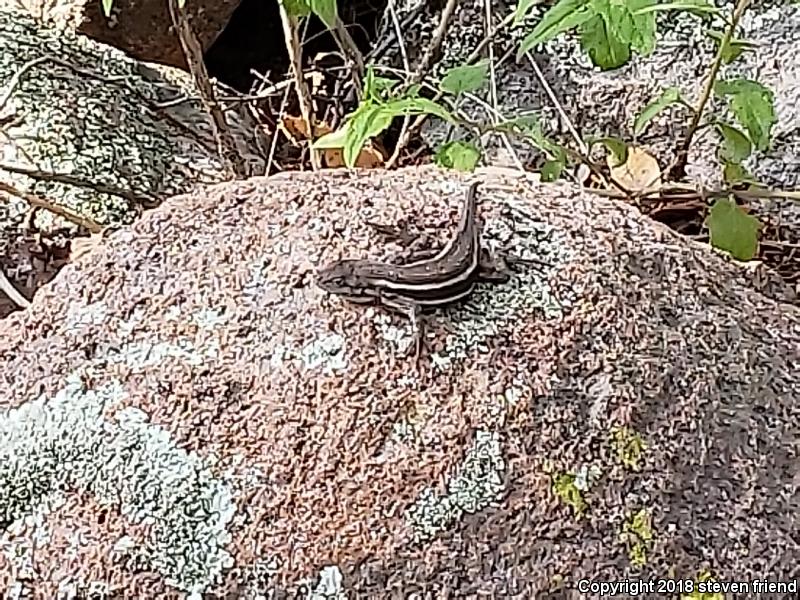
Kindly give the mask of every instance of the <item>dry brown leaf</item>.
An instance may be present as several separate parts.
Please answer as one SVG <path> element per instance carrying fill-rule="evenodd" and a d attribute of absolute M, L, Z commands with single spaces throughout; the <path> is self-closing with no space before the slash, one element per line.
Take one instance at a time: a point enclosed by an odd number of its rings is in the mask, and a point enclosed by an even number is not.
<path fill-rule="evenodd" d="M 646 189 L 657 189 L 662 186 L 661 169 L 655 157 L 638 147 L 629 147 L 628 155 L 626 162 L 618 166 L 613 166 L 613 158 L 609 155 L 606 159 L 613 179 L 626 188 L 632 191 L 640 191 Z"/>
<path fill-rule="evenodd" d="M 295 145 L 299 145 L 299 139 L 309 139 L 307 122 L 300 116 L 285 115 L 279 122 L 278 129 L 284 133 L 288 139 L 292 141 Z"/>
<path fill-rule="evenodd" d="M 384 165 L 389 155 L 377 142 L 369 141 L 361 150 L 356 160 L 355 167 L 362 168 L 374 168 Z M 279 124 L 279 129 L 283 131 L 294 143 L 299 145 L 298 138 L 308 139 L 306 122 L 301 117 L 285 116 Z M 344 167 L 343 150 L 339 148 L 324 148 L 317 151 L 327 169 Z M 331 132 L 331 127 L 326 123 L 320 123 L 314 126 L 315 140 Z"/>
<path fill-rule="evenodd" d="M 375 168 L 383 165 L 387 158 L 386 154 L 382 152 L 377 148 L 368 142 L 361 150 L 356 160 L 355 166 L 361 168 Z M 329 168 L 336 168 L 345 166 L 343 155 L 343 149 L 327 149 L 319 150 L 325 165 Z"/>
<path fill-rule="evenodd" d="M 299 139 L 306 140 L 309 138 L 308 133 L 308 127 L 306 121 L 300 116 L 285 115 L 278 123 L 278 129 L 284 133 L 292 142 L 299 146 Z M 316 139 L 332 131 L 329 125 L 325 123 L 318 123 L 314 125 L 314 138 Z"/>

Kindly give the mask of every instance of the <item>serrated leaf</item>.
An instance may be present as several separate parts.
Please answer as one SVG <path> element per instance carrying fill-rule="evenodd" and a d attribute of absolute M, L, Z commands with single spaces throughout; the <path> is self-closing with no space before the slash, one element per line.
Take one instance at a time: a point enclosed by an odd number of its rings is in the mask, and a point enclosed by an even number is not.
<path fill-rule="evenodd" d="M 715 126 L 717 130 L 723 138 L 723 145 L 720 151 L 720 157 L 727 162 L 740 163 L 750 156 L 752 150 L 752 146 L 750 141 L 743 132 L 723 122 L 716 122 Z"/>
<path fill-rule="evenodd" d="M 113 5 L 113 0 L 102 0 L 102 6 L 103 12 L 106 18 L 109 18 L 110 16 L 111 9 Z"/>
<path fill-rule="evenodd" d="M 548 10 L 533 30 L 523 40 L 517 53 L 517 59 L 539 44 L 552 39 L 561 33 L 570 30 L 592 18 L 593 13 L 588 7 L 589 0 L 561 0 Z"/>
<path fill-rule="evenodd" d="M 311 10 L 323 23 L 329 30 L 334 28 L 338 17 L 336 0 L 305 0 L 309 5 Z"/>
<path fill-rule="evenodd" d="M 680 90 L 676 87 L 671 87 L 666 89 L 654 100 L 645 107 L 636 118 L 634 124 L 634 135 L 638 136 L 647 124 L 663 110 L 671 105 L 680 103 Z"/>
<path fill-rule="evenodd" d="M 604 17 L 600 15 L 596 15 L 581 25 L 581 46 L 588 53 L 590 58 L 595 65 L 605 70 L 616 68 L 626 63 L 630 58 L 630 44 L 621 41 L 609 27 Z"/>
<path fill-rule="evenodd" d="M 540 4 L 543 0 L 520 0 L 515 10 L 515 15 L 511 26 L 518 26 L 527 16 L 533 6 Z"/>
<path fill-rule="evenodd" d="M 443 77 L 439 87 L 441 91 L 452 94 L 457 96 L 465 92 L 473 91 L 481 88 L 486 81 L 489 67 L 488 60 L 482 60 L 473 65 L 464 65 L 455 67 L 449 70 Z"/>
<path fill-rule="evenodd" d="M 657 4 L 640 8 L 635 11 L 638 14 L 653 13 L 659 11 L 681 10 L 698 14 L 716 14 L 720 12 L 719 9 L 707 0 L 676 0 L 672 2 Z"/>
<path fill-rule="evenodd" d="M 745 261 L 752 259 L 756 254 L 758 239 L 758 233 L 760 226 L 758 219 L 744 212 L 733 200 L 726 198 L 720 198 L 713 205 L 706 220 L 706 224 L 709 229 L 712 246 L 726 251 L 738 260 Z"/>
<path fill-rule="evenodd" d="M 447 168 L 453 169 L 464 172 L 473 172 L 480 158 L 480 152 L 474 144 L 461 141 L 453 141 L 441 146 L 437 152 L 434 160 L 437 165 Z"/>
<path fill-rule="evenodd" d="M 291 16 L 298 18 L 307 17 L 311 12 L 311 8 L 306 0 L 280 0 L 282 3 L 287 13 Z"/>
<path fill-rule="evenodd" d="M 774 95 L 772 91 L 755 81 L 742 79 L 715 82 L 714 90 L 716 94 L 727 99 L 731 110 L 740 124 L 745 128 L 756 148 L 762 151 L 769 147 L 771 129 L 777 121 L 774 106 Z"/>

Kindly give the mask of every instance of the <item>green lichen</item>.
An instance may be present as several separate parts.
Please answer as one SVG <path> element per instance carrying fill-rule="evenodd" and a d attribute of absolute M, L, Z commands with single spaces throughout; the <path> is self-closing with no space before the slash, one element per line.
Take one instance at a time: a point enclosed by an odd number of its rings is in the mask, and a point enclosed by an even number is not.
<path fill-rule="evenodd" d="M 696 589 L 689 593 L 681 594 L 680 599 L 683 600 L 725 600 L 723 593 L 703 592 Z M 715 580 L 709 571 L 705 569 L 699 573 L 696 579 L 697 582 L 713 581 Z"/>
<path fill-rule="evenodd" d="M 473 514 L 483 510 L 500 500 L 504 491 L 504 475 L 505 467 L 499 433 L 479 429 L 476 433 L 473 445 L 467 449 L 463 462 L 448 484 L 446 494 L 437 496 L 431 487 L 422 491 L 417 501 L 406 513 L 406 517 L 413 528 L 418 540 L 430 539 L 448 528 L 465 514 Z"/>
<path fill-rule="evenodd" d="M 643 453 L 647 449 L 647 445 L 637 432 L 627 427 L 616 427 L 611 430 L 612 438 L 612 446 L 619 460 L 627 467 L 635 471 L 640 470 L 640 463 Z"/>
<path fill-rule="evenodd" d="M 652 543 L 653 538 L 653 534 L 651 526 L 651 515 L 649 509 L 641 509 L 624 522 L 621 537 L 628 547 L 628 555 L 632 565 L 639 568 L 643 567 L 647 561 L 647 552 Z"/>
<path fill-rule="evenodd" d="M 576 485 L 576 475 L 571 473 L 564 473 L 553 476 L 553 490 L 558 497 L 565 503 L 571 507 L 578 516 L 582 515 L 587 505 L 582 492 Z"/>

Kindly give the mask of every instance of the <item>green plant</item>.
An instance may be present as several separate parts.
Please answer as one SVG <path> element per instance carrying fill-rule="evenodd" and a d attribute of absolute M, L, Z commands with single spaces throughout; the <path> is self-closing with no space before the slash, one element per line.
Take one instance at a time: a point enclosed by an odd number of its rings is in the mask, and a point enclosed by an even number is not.
<path fill-rule="evenodd" d="M 635 567 L 642 567 L 646 564 L 648 548 L 652 545 L 653 535 L 650 512 L 646 509 L 642 509 L 629 517 L 623 524 L 622 532 L 620 536 L 627 545 L 629 558 Z"/>
<path fill-rule="evenodd" d="M 717 51 L 697 106 L 693 106 L 683 98 L 679 88 L 667 88 L 640 112 L 633 124 L 634 138 L 642 133 L 650 121 L 666 108 L 677 105 L 687 109 L 692 117 L 686 136 L 678 146 L 676 160 L 666 175 L 676 180 L 684 175 L 688 151 L 697 132 L 710 127 L 721 137 L 718 157 L 723 168 L 723 179 L 729 186 L 758 185 L 743 165 L 755 149 L 763 151 L 769 147 L 771 130 L 776 122 L 773 93 L 760 83 L 746 79 L 719 79 L 721 66 L 730 64 L 755 46 L 734 36 L 739 21 L 750 0 L 739 0 L 731 16 L 727 18 L 708 0 L 678 0 L 660 3 L 655 0 L 559 0 L 524 39 L 519 49 L 519 55 L 565 32 L 574 30 L 594 64 L 604 69 L 616 68 L 628 61 L 633 50 L 645 56 L 654 49 L 656 28 L 655 14 L 660 11 L 680 10 L 699 15 L 717 15 L 727 23 L 724 31 L 709 29 L 707 33 L 716 45 Z M 712 244 L 741 260 L 750 260 L 757 251 L 759 222 L 735 203 L 735 193 L 718 194 L 705 220 Z M 597 140 L 611 151 L 617 164 L 624 163 L 628 145 L 621 140 L 602 138 Z M 706 113 L 711 95 L 726 103 L 737 124 L 730 123 L 719 115 Z M 536 2 L 532 0 L 520 0 L 514 22 L 519 25 Z"/>

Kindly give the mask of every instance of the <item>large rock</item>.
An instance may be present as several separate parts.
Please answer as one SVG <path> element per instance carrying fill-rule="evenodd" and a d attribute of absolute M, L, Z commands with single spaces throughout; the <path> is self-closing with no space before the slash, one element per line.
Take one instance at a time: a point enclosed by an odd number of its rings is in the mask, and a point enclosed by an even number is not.
<path fill-rule="evenodd" d="M 141 63 L 116 50 L 70 32 L 44 26 L 21 11 L 0 11 L 0 79 L 9 98 L 0 108 L 0 179 L 106 226 L 132 222 L 145 206 L 179 193 L 186 193 L 199 184 L 221 182 L 229 177 L 217 151 L 210 118 L 189 75 L 168 67 Z M 60 266 L 61 256 L 49 257 L 56 265 L 37 263 L 36 241 L 21 232 L 29 206 L 25 201 L 0 193 L 0 267 L 27 297 Z M 264 173 L 267 142 L 262 130 L 244 107 L 226 105 L 224 113 L 234 140 L 250 175 Z M 34 224 L 47 236 L 74 235 L 76 227 L 46 211 L 38 211 Z M 0 293 L 0 317 L 11 310 Z"/>
<path fill-rule="evenodd" d="M 62 29 L 71 29 L 98 41 L 119 48 L 137 59 L 185 68 L 186 62 L 177 36 L 173 28 L 167 2 L 156 0 L 113 0 L 109 17 L 104 14 L 101 2 L 93 0 L 0 0 L 0 6 L 21 7 L 42 23 Z M 195 0 L 185 3 L 185 9 L 191 21 L 193 31 L 204 51 L 208 50 L 222 30 L 241 0 Z"/>
<path fill-rule="evenodd" d="M 317 266 L 342 256 L 389 258 L 401 249 L 380 239 L 364 221 L 396 222 L 404 216 L 445 238 L 454 224 L 466 185 L 462 177 L 430 169 L 397 172 L 300 174 L 214 186 L 204 193 L 173 198 L 68 267 L 38 293 L 31 308 L 0 321 L 0 587 L 15 597 L 55 598 L 56 591 L 101 590 L 126 598 L 179 597 L 177 590 L 212 593 L 218 598 L 291 597 L 304 584 L 320 593 L 346 590 L 351 598 L 579 597 L 579 581 L 671 578 L 787 581 L 800 576 L 798 539 L 800 311 L 779 286 L 756 288 L 765 279 L 641 216 L 635 208 L 587 195 L 567 186 L 546 186 L 489 173 L 480 192 L 487 244 L 550 263 L 522 266 L 509 284 L 479 287 L 469 301 L 430 318 L 428 348 L 418 366 L 405 353 L 410 331 L 402 317 L 345 303 L 312 285 Z"/>

